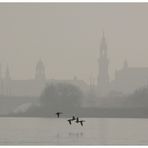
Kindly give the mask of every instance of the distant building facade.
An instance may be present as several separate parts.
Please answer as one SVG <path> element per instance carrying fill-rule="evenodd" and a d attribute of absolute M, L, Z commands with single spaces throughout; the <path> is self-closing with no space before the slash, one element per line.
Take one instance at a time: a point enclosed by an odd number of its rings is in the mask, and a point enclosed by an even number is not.
<path fill-rule="evenodd" d="M 110 91 L 114 91 L 123 93 L 124 94 L 128 94 L 132 93 L 137 89 L 144 87 L 148 85 L 148 67 L 128 67 L 128 65 L 126 61 L 122 69 L 117 71 L 116 70 L 115 76 L 115 80 L 112 81 L 110 85 Z"/>
<path fill-rule="evenodd" d="M 128 94 L 132 93 L 136 90 L 147 85 L 148 85 L 148 67 L 130 67 L 129 68 L 128 63 L 125 59 L 125 61 L 122 68 L 119 70 L 115 72 L 115 79 L 111 81 L 109 79 L 109 72 L 108 74 L 109 68 L 109 60 L 107 54 L 107 44 L 104 33 L 101 41 L 100 51 L 100 55 L 98 65 L 99 66 L 98 71 L 98 80 L 96 92 L 98 93 L 98 96 L 105 96 L 111 94 L 117 95 Z"/>
<path fill-rule="evenodd" d="M 108 47 L 106 39 L 104 33 L 103 33 L 100 45 L 98 63 L 98 70 L 97 85 L 98 86 L 94 85 L 94 79 L 92 82 L 92 79 L 90 85 L 86 84 L 83 80 L 80 80 L 76 77 L 70 80 L 61 80 L 49 79 L 47 78 L 45 73 L 46 69 L 44 64 L 41 59 L 37 62 L 35 69 L 35 74 L 33 79 L 23 80 L 14 80 L 11 76 L 10 69 L 9 71 L 9 66 L 7 65 L 4 77 L 2 77 L 2 73 L 1 64 L 0 67 L 0 95 L 9 96 L 40 96 L 42 92 L 46 85 L 52 83 L 50 84 L 61 82 L 73 84 L 79 87 L 83 92 L 87 92 L 87 93 L 91 98 L 95 98 L 95 100 L 90 100 L 88 96 L 88 98 L 88 102 L 91 102 L 88 104 L 92 104 L 96 102 L 98 96 L 105 96 L 110 94 L 117 95 L 128 94 L 134 92 L 135 90 L 145 86 L 148 85 L 148 67 L 129 67 L 127 61 L 124 62 L 123 67 L 119 70 L 115 72 L 115 79 L 111 81 L 109 77 L 109 64 L 108 51 Z"/>
<path fill-rule="evenodd" d="M 99 72 L 98 76 L 98 80 L 97 84 L 98 90 L 99 95 L 103 96 L 108 92 L 109 82 L 109 77 L 108 68 L 109 62 L 107 52 L 108 48 L 107 50 L 107 45 L 106 40 L 103 32 L 103 35 L 100 46 L 100 56 L 98 60 L 98 64 L 99 68 L 98 67 Z"/>
<path fill-rule="evenodd" d="M 0 77 L 0 87 L 1 87 L 0 91 L 0 95 L 9 96 L 39 96 L 41 92 L 45 86 L 46 83 L 45 68 L 43 63 L 40 59 L 39 62 L 36 64 L 35 75 L 34 79 L 22 80 L 15 80 L 11 78 L 10 71 L 8 66 L 8 64 L 6 69 L 4 78 Z M 1 72 L 1 68 L 0 71 L 0 75 L 2 75 Z"/>
<path fill-rule="evenodd" d="M 52 83 L 52 84 L 60 82 L 69 83 L 73 84 L 80 87 L 83 90 L 81 91 L 85 91 L 87 88 L 87 86 L 85 82 L 74 77 L 74 79 L 68 80 L 61 80 L 47 79 L 46 76 L 45 67 L 41 59 L 37 62 L 35 69 L 35 75 L 33 79 L 19 80 L 13 80 L 15 79 L 11 78 L 10 71 L 8 65 L 7 66 L 5 73 L 5 75 L 2 79 L 1 65 L 0 68 L 0 95 L 9 96 L 21 96 L 36 97 L 40 96 L 42 92 L 46 85 Z"/>

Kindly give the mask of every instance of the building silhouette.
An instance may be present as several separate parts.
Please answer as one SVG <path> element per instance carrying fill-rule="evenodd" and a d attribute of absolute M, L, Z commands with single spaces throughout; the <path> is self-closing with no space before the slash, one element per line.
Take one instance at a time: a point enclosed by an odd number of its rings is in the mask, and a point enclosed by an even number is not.
<path fill-rule="evenodd" d="M 11 72 L 10 72 L 8 64 L 7 65 L 4 75 L 4 77 L 2 77 L 2 69 L 0 64 L 0 95 L 9 96 L 40 96 L 47 83 L 50 84 L 62 82 L 67 83 L 73 84 L 79 87 L 83 92 L 88 94 L 91 98 L 95 97 L 95 99 L 90 101 L 87 97 L 89 104 L 93 104 L 96 100 L 97 102 L 97 97 L 111 95 L 111 94 L 116 95 L 128 94 L 134 92 L 135 90 L 145 86 L 148 85 L 148 67 L 129 67 L 126 59 L 123 65 L 123 66 L 120 70 L 116 70 L 115 72 L 115 76 L 114 80 L 110 80 L 109 75 L 109 67 L 108 48 L 107 41 L 104 32 L 103 32 L 100 44 L 99 51 L 98 68 L 97 85 L 95 85 L 94 79 L 90 78 L 90 84 L 86 84 L 83 80 L 79 80 L 75 75 L 73 79 L 67 80 L 59 80 L 51 79 L 46 77 L 46 69 L 44 64 L 42 60 L 40 58 L 36 65 L 34 71 L 34 78 L 30 79 L 22 80 L 14 80 L 11 76 Z"/>
<path fill-rule="evenodd" d="M 41 59 L 40 59 L 37 64 L 36 67 L 35 79 L 38 81 L 46 81 L 45 67 Z"/>
<path fill-rule="evenodd" d="M 79 78 L 74 77 L 73 79 L 69 80 L 63 80 L 47 79 L 46 74 L 45 75 L 46 71 L 45 66 L 42 60 L 40 59 L 37 63 L 35 67 L 34 78 L 32 79 L 18 80 L 14 80 L 11 76 L 11 75 L 8 64 L 7 65 L 4 75 L 4 77 L 2 77 L 2 73 L 1 66 L 0 64 L 0 95 L 3 96 L 15 96 L 20 97 L 18 96 L 29 97 L 39 97 L 41 94 L 43 90 L 47 84 L 52 84 L 61 82 L 73 84 L 80 87 L 82 91 L 88 90 L 87 89 L 87 85 L 84 81 L 77 79 Z"/>
<path fill-rule="evenodd" d="M 100 96 L 104 96 L 108 91 L 109 83 L 109 75 L 108 68 L 109 62 L 107 52 L 108 48 L 107 47 L 106 39 L 103 31 L 103 34 L 100 46 L 100 56 L 98 60 L 98 64 L 99 68 L 98 67 L 99 72 L 98 75 L 98 79 L 97 86 L 99 91 L 98 91 Z"/>
<path fill-rule="evenodd" d="M 1 78 L 1 84 L 2 88 L 0 94 L 6 96 L 38 96 L 40 95 L 42 91 L 45 86 L 46 82 L 45 70 L 44 65 L 41 59 L 40 59 L 36 65 L 35 71 L 35 75 L 33 79 L 19 80 L 14 80 L 11 76 L 10 71 L 8 65 L 7 66 L 5 73 L 4 78 Z"/>
<path fill-rule="evenodd" d="M 4 87 L 3 92 L 4 90 L 3 94 L 8 95 L 10 96 L 11 94 L 11 79 L 8 63 L 7 65 L 5 73 L 4 81 L 3 85 L 4 83 Z"/>
<path fill-rule="evenodd" d="M 115 72 L 115 76 L 114 80 L 110 81 L 109 78 L 109 61 L 107 53 L 108 47 L 107 49 L 107 44 L 106 39 L 104 33 L 103 34 L 100 46 L 100 56 L 98 62 L 98 81 L 97 85 L 96 92 L 98 95 L 99 96 L 115 95 L 121 95 L 133 93 L 136 90 L 143 87 L 148 86 L 148 67 L 129 67 L 128 64 L 127 60 L 124 61 L 123 66 L 120 70 L 116 70 Z"/>
<path fill-rule="evenodd" d="M 120 70 L 116 71 L 115 75 L 115 79 L 110 83 L 110 91 L 114 91 L 119 92 L 123 94 L 128 94 L 132 93 L 136 90 L 140 88 L 145 87 L 148 85 L 148 67 L 129 67 L 127 61 L 125 61 L 123 66 Z"/>

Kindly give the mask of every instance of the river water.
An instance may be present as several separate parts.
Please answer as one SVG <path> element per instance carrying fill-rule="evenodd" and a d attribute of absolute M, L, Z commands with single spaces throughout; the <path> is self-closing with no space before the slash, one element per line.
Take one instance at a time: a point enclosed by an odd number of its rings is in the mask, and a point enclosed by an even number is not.
<path fill-rule="evenodd" d="M 83 126 L 74 122 L 70 126 L 66 118 L 58 118 L 60 119 L 54 118 L 0 118 L 0 145 L 136 145 L 144 145 L 148 144 L 148 119 L 143 119 L 109 118 L 85 118 L 84 120 L 86 121 Z"/>

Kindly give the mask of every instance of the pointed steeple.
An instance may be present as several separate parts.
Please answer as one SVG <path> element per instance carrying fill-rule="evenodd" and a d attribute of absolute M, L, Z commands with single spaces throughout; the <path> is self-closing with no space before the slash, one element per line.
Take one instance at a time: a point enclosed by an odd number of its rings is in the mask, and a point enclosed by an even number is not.
<path fill-rule="evenodd" d="M 2 67 L 0 62 L 0 81 L 2 78 Z"/>
<path fill-rule="evenodd" d="M 89 80 L 89 86 L 91 90 L 92 88 L 92 75 L 91 73 Z"/>
<path fill-rule="evenodd" d="M 9 68 L 8 63 L 7 66 L 5 74 L 5 78 L 6 80 L 10 80 L 11 78 Z"/>
<path fill-rule="evenodd" d="M 36 66 L 36 70 L 35 79 L 38 80 L 45 80 L 46 78 L 45 71 L 45 67 L 40 57 L 40 60 L 38 62 Z"/>
<path fill-rule="evenodd" d="M 100 46 L 100 56 L 98 62 L 98 68 L 99 66 L 98 71 L 99 71 L 98 76 L 98 85 L 99 91 L 102 96 L 106 94 L 108 90 L 109 82 L 109 75 L 108 68 L 109 62 L 107 54 L 107 46 L 106 39 L 104 34 L 104 30 L 103 32 Z"/>
<path fill-rule="evenodd" d="M 7 63 L 6 72 L 5 70 L 5 75 L 4 88 L 4 94 L 10 96 L 11 94 L 11 84 L 10 86 L 11 83 L 10 82 L 11 78 L 8 64 Z"/>
<path fill-rule="evenodd" d="M 123 68 L 126 69 L 128 68 L 128 63 L 126 59 L 125 59 Z"/>
<path fill-rule="evenodd" d="M 100 55 L 106 55 L 107 57 L 107 46 L 104 30 L 102 33 L 102 37 L 100 47 Z"/>

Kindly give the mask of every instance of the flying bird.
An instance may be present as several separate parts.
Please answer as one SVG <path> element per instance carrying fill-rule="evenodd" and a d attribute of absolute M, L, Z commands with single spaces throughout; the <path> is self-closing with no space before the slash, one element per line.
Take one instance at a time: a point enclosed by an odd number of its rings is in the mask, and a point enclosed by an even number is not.
<path fill-rule="evenodd" d="M 79 121 L 81 125 L 82 126 L 83 126 L 83 122 L 85 122 L 85 120 L 80 120 L 82 121 Z"/>
<path fill-rule="evenodd" d="M 76 119 L 74 115 L 71 119 L 67 120 L 71 126 L 72 122 L 72 121 L 76 120 Z"/>
<path fill-rule="evenodd" d="M 85 122 L 85 120 L 79 120 L 78 116 L 76 119 L 76 123 L 80 123 L 81 125 L 82 126 L 83 126 L 83 122 Z"/>
<path fill-rule="evenodd" d="M 62 112 L 58 112 L 56 113 L 57 117 L 58 119 L 62 113 L 63 114 Z"/>
<path fill-rule="evenodd" d="M 73 121 L 76 120 L 75 116 L 73 116 L 71 120 Z"/>
<path fill-rule="evenodd" d="M 78 123 L 80 122 L 78 117 L 77 117 L 75 122 Z"/>
<path fill-rule="evenodd" d="M 70 119 L 68 120 L 67 120 L 71 126 L 72 123 L 70 122 L 73 120 Z"/>

